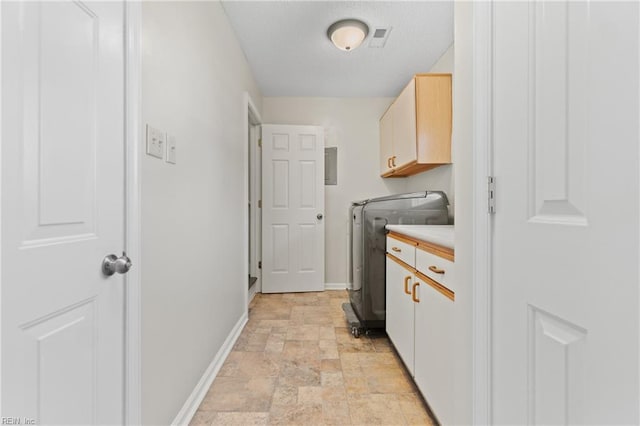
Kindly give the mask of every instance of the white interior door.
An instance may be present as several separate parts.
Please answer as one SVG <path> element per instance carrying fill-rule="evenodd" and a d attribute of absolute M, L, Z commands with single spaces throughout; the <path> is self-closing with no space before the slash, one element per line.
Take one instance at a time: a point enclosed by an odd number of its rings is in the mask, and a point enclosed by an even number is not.
<path fill-rule="evenodd" d="M 124 122 L 123 3 L 66 2 L 2 2 L 2 132 L 1 136 L 2 198 L 2 285 L 1 396 L 2 416 L 32 419 L 38 424 L 121 424 L 123 420 L 123 275 L 106 276 L 101 271 L 102 260 L 109 252 L 118 254 L 124 249 Z"/>
<path fill-rule="evenodd" d="M 263 256 L 262 291 L 268 293 L 283 292 L 323 291 L 324 287 L 324 133 L 323 127 L 282 125 L 262 125 L 263 189 Z"/>
<path fill-rule="evenodd" d="M 495 2 L 494 7 L 494 162 L 497 190 L 497 212 L 494 217 L 493 338 L 493 424 L 639 424 L 638 350 L 639 126 L 639 4 L 635 2 Z"/>

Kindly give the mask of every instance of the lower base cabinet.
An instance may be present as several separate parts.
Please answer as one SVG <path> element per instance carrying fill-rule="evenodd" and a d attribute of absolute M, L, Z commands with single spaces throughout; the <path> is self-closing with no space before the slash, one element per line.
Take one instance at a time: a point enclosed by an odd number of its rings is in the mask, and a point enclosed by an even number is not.
<path fill-rule="evenodd" d="M 454 317 L 454 293 L 439 283 L 415 268 L 415 261 L 411 265 L 411 256 L 406 254 L 404 248 L 402 261 L 392 253 L 387 253 L 386 268 L 386 331 L 395 348 L 438 421 L 444 426 L 453 424 L 454 404 L 453 373 L 454 369 L 453 325 Z M 450 265 L 445 271 L 437 266 L 426 266 L 432 270 L 452 280 L 454 271 Z"/>

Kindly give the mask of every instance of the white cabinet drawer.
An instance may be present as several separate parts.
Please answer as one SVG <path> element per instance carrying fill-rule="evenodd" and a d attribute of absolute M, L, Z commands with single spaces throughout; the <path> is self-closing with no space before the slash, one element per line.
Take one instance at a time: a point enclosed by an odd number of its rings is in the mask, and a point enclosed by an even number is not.
<path fill-rule="evenodd" d="M 416 259 L 416 245 L 401 241 L 397 239 L 392 236 L 388 236 L 386 244 L 386 251 L 390 254 L 412 267 L 416 266 L 415 265 Z"/>
<path fill-rule="evenodd" d="M 456 291 L 455 285 L 454 268 L 454 263 L 441 257 L 435 255 L 420 248 L 416 249 L 416 269 L 423 274 L 437 282 L 448 289 L 454 292 Z"/>

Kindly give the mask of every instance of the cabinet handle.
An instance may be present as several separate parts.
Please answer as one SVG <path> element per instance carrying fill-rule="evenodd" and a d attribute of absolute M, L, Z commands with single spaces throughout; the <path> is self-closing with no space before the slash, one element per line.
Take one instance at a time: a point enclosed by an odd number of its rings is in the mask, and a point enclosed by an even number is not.
<path fill-rule="evenodd" d="M 391 158 L 392 166 L 395 167 L 396 167 L 395 160 L 396 156 L 392 156 Z"/>
<path fill-rule="evenodd" d="M 401 252 L 401 249 L 397 247 L 393 246 L 395 247 L 392 247 L 392 251 L 397 252 Z"/>
<path fill-rule="evenodd" d="M 412 290 L 412 294 L 411 292 L 412 299 L 415 303 L 419 303 L 420 302 L 419 298 L 416 297 L 416 289 L 420 284 L 419 282 L 415 282 L 413 285 Z"/>
<path fill-rule="evenodd" d="M 388 168 L 392 168 L 392 167 L 391 163 L 392 159 L 390 156 L 387 160 L 387 164 Z"/>
<path fill-rule="evenodd" d="M 411 293 L 408 288 L 409 281 L 410 281 L 412 277 L 410 276 L 406 276 L 404 280 L 404 291 L 407 295 L 411 295 Z"/>
<path fill-rule="evenodd" d="M 429 266 L 429 270 L 437 274 L 445 274 L 445 270 L 437 268 L 436 266 Z"/>

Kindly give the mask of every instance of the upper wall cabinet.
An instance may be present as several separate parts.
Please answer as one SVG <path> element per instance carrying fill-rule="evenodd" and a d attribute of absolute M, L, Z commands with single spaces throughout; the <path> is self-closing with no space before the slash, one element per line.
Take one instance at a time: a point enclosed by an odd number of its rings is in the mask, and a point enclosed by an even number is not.
<path fill-rule="evenodd" d="M 451 74 L 417 74 L 408 84 L 380 119 L 380 153 L 382 177 L 398 177 L 409 176 L 445 164 L 451 164 L 451 131 L 452 125 Z"/>

